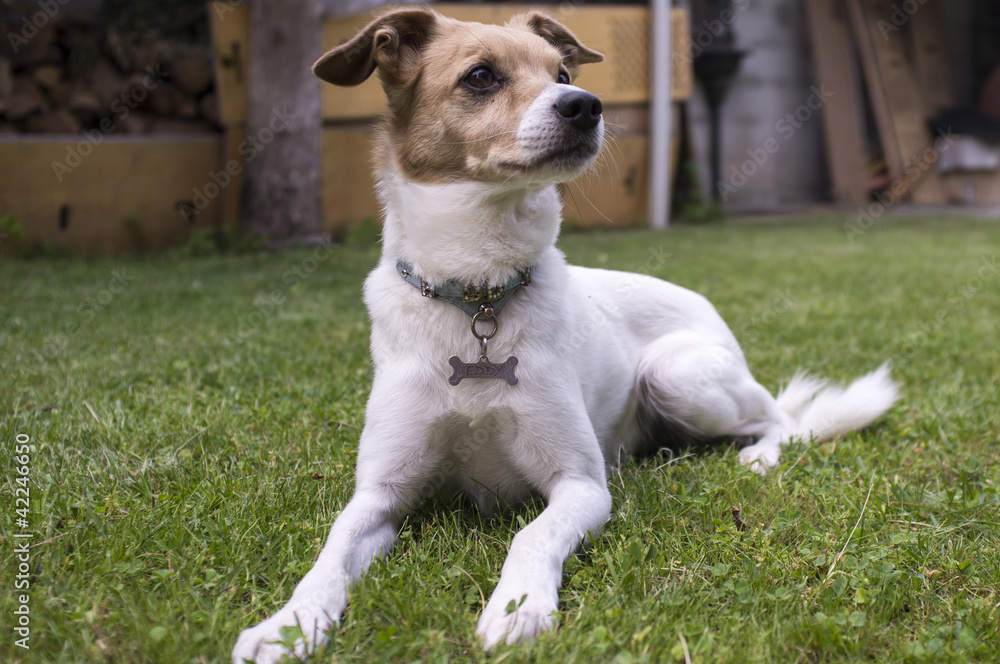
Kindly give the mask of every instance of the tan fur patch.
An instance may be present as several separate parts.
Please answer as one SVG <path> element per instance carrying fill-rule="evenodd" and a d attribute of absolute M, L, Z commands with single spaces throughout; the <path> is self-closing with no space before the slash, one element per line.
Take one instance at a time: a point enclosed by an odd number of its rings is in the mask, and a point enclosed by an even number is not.
<path fill-rule="evenodd" d="M 553 46 L 524 27 L 506 27 L 463 22 L 441 17 L 433 38 L 420 55 L 409 85 L 401 86 L 382 80 L 391 101 L 391 113 L 385 129 L 402 173 L 417 182 L 438 183 L 462 179 L 503 181 L 514 173 L 499 164 L 517 161 L 516 133 L 522 113 L 544 89 L 555 81 L 563 64 L 563 55 Z M 476 65 L 490 65 L 500 79 L 500 89 L 494 93 L 481 93 L 464 86 L 461 81 Z"/>

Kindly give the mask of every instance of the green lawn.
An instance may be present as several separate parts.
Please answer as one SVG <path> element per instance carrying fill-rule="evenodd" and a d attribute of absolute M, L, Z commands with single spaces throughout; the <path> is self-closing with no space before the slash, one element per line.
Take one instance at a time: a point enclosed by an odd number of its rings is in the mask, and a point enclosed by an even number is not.
<path fill-rule="evenodd" d="M 996 662 L 1000 648 L 1000 470 L 1000 223 L 945 217 L 884 220 L 849 242 L 842 227 L 850 218 L 827 217 L 769 225 L 721 225 L 652 232 L 566 234 L 560 244 L 572 262 L 650 272 L 708 295 L 738 334 L 757 379 L 773 390 L 800 367 L 843 381 L 891 359 L 905 390 L 902 401 L 871 429 L 836 443 L 787 449 L 780 469 L 763 478 L 738 466 L 734 448 L 679 458 L 666 455 L 627 465 L 611 477 L 615 514 L 602 539 L 566 565 L 557 629 L 528 646 L 504 647 L 487 656 L 476 645 L 474 626 L 515 530 L 539 511 L 539 504 L 497 521 L 486 521 L 464 503 L 440 499 L 406 521 L 399 546 L 360 583 L 322 661 L 695 662 Z M 239 630 L 278 609 L 310 565 L 353 487 L 353 467 L 371 374 L 360 285 L 377 257 L 378 245 L 357 240 L 315 261 L 309 252 L 181 258 L 10 261 L 0 263 L 0 435 L 11 460 L 4 478 L 0 660 L 24 662 L 224 662 Z M 15 443 L 30 436 L 30 589 L 15 591 L 17 533 Z M 31 650 L 14 647 L 18 593 L 29 592 Z M 738 531 L 730 510 L 735 505 L 749 527 Z"/>

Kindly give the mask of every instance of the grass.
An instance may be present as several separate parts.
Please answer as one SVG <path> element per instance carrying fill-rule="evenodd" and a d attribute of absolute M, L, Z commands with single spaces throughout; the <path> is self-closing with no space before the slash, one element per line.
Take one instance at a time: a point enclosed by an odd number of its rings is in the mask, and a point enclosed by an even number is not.
<path fill-rule="evenodd" d="M 440 499 L 405 522 L 399 546 L 354 589 L 348 613 L 320 661 L 533 662 L 995 662 L 1000 645 L 1000 517 L 998 507 L 1000 412 L 1000 224 L 939 216 L 883 221 L 850 243 L 842 232 L 843 218 L 829 217 L 765 226 L 711 226 L 652 232 L 566 234 L 560 244 L 574 263 L 650 272 L 707 294 L 738 334 L 757 379 L 773 390 L 800 367 L 843 381 L 892 358 L 906 396 L 871 429 L 833 444 L 789 448 L 779 469 L 763 479 L 738 466 L 732 447 L 681 458 L 662 455 L 612 472 L 614 515 L 602 538 L 566 565 L 557 629 L 528 645 L 482 653 L 473 634 L 476 618 L 495 582 L 512 535 L 541 505 L 489 522 L 463 504 Z M 239 630 L 278 609 L 310 565 L 353 487 L 352 472 L 371 374 L 360 285 L 379 248 L 358 240 L 317 259 L 307 253 L 182 258 L 6 261 L 0 267 L 5 292 L 0 319 L 0 438 L 12 456 L 17 435 L 30 436 L 30 651 L 13 647 L 17 592 L 0 592 L 0 656 L 16 662 L 224 662 Z M 2 533 L 4 587 L 13 586 L 16 470 L 8 463 Z M 739 506 L 746 530 L 736 529 L 731 506 Z"/>

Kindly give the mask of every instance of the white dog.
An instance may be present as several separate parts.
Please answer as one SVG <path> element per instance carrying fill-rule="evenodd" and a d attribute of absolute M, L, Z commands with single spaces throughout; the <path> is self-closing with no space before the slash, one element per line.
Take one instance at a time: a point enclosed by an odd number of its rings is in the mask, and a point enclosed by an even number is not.
<path fill-rule="evenodd" d="M 274 662 L 287 652 L 278 642 L 282 626 L 299 625 L 306 636 L 294 648 L 300 656 L 327 639 L 325 632 L 342 618 L 350 587 L 376 555 L 389 553 L 404 516 L 429 492 L 446 487 L 467 491 L 484 511 L 539 495 L 548 503 L 540 515 L 515 536 L 498 583 L 476 628 L 486 647 L 528 639 L 551 627 L 565 558 L 584 540 L 600 531 L 611 511 L 606 469 L 624 454 L 656 449 L 666 440 L 750 439 L 739 459 L 762 472 L 777 462 L 780 447 L 792 439 L 828 439 L 869 424 L 893 404 L 898 392 L 884 367 L 841 389 L 798 375 L 776 399 L 752 377 L 736 340 L 708 300 L 690 291 L 648 276 L 568 266 L 554 245 L 562 218 L 556 185 L 571 180 L 592 166 L 604 142 L 601 102 L 571 83 L 580 65 L 604 59 L 553 19 L 532 11 L 499 26 L 460 22 L 423 8 L 405 8 L 381 15 L 350 41 L 325 54 L 313 67 L 317 77 L 337 85 L 357 85 L 377 70 L 390 104 L 378 147 L 379 191 L 384 210 L 383 258 L 365 282 L 364 297 L 372 320 L 371 351 L 376 369 L 357 460 L 356 492 L 337 519 L 318 559 L 281 611 L 239 635 L 232 661 Z"/>

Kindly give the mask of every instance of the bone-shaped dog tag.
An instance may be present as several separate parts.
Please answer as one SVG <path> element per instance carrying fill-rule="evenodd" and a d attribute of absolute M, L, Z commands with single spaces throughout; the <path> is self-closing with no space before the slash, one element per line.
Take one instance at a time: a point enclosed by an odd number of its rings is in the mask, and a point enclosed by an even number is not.
<path fill-rule="evenodd" d="M 484 355 L 475 363 L 466 363 L 456 356 L 452 356 L 449 360 L 449 364 L 453 367 L 453 373 L 449 380 L 450 385 L 458 385 L 464 378 L 501 378 L 506 380 L 509 385 L 515 385 L 518 381 L 514 373 L 514 368 L 519 362 L 515 356 L 511 356 L 502 364 L 497 364 L 489 361 Z"/>

